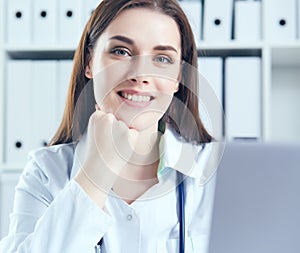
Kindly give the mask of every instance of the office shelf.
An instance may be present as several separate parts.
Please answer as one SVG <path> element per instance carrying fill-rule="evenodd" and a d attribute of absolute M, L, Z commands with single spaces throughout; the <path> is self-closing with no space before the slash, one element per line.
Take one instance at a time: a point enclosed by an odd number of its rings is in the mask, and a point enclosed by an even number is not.
<path fill-rule="evenodd" d="M 266 19 L 268 9 L 267 0 L 262 0 L 262 38 L 260 41 L 244 42 L 232 40 L 233 41 L 217 42 L 213 43 L 204 41 L 197 41 L 198 53 L 199 57 L 214 56 L 219 56 L 224 58 L 232 56 L 256 56 L 261 57 L 262 67 L 262 94 L 261 98 L 262 102 L 261 113 L 262 117 L 261 121 L 262 137 L 263 141 L 281 140 L 282 141 L 300 141 L 300 133 L 296 132 L 296 127 L 300 129 L 299 117 L 298 117 L 300 105 L 297 98 L 300 98 L 300 77 L 298 73 L 300 73 L 300 40 L 289 41 L 285 42 L 274 42 L 270 41 L 266 32 L 269 28 Z M 6 15 L 5 8 L 0 8 L 0 94 L 1 98 L 5 98 L 6 72 L 6 64 L 9 59 L 18 59 L 22 60 L 29 59 L 33 60 L 46 59 L 53 59 L 57 60 L 66 59 L 72 59 L 76 48 L 75 45 L 56 45 L 52 44 L 44 45 L 14 45 L 5 43 L 5 38 L 7 26 L 5 16 Z M 4 126 L 5 121 L 4 104 L 0 104 L 0 140 L 4 140 L 5 135 Z M 17 165 L 3 163 L 4 145 L 0 145 L 0 169 L 16 169 Z M 0 6 L 5 6 L 7 0 L 0 0 Z M 278 112 L 279 107 L 281 115 L 288 115 L 282 118 Z M 283 120 L 288 120 L 291 122 L 283 122 Z M 2 103 L 5 99 L 1 99 Z"/>

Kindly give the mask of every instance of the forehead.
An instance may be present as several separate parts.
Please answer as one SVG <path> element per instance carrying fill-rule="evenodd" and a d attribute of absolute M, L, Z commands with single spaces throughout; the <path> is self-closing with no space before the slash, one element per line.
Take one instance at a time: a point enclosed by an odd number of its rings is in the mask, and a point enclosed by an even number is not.
<path fill-rule="evenodd" d="M 112 36 L 117 35 L 123 35 L 132 38 L 136 41 L 158 44 L 171 44 L 179 48 L 180 46 L 180 32 L 177 24 L 173 18 L 156 10 L 149 9 L 149 8 L 138 7 L 136 8 L 129 9 L 120 13 L 106 29 L 102 35 Z"/>

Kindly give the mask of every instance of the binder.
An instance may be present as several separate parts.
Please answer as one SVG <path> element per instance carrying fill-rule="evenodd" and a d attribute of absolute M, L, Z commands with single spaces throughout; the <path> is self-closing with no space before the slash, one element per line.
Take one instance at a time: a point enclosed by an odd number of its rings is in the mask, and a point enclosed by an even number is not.
<path fill-rule="evenodd" d="M 225 61 L 225 102 L 226 136 L 230 141 L 236 138 L 257 139 L 261 138 L 261 59 L 258 57 L 228 57 Z"/>
<path fill-rule="evenodd" d="M 30 137 L 30 133 L 32 130 L 30 127 L 31 113 L 30 109 L 31 93 L 31 60 L 9 60 L 7 63 L 7 69 L 6 108 L 6 120 L 5 129 L 6 135 L 5 161 L 6 163 L 20 166 L 24 166 L 26 162 L 28 153 L 32 148 Z"/>
<path fill-rule="evenodd" d="M 54 44 L 56 41 L 56 10 L 55 1 L 51 0 L 42 0 L 44 1 L 36 0 L 32 0 L 33 2 L 33 43 L 38 44 Z"/>
<path fill-rule="evenodd" d="M 13 204 L 15 192 L 15 188 L 19 180 L 20 174 L 22 173 L 18 172 L 3 172 L 0 176 L 0 224 L 1 222 L 0 231 L 0 239 L 7 235 L 8 234 L 9 226 L 9 215 L 13 210 Z"/>
<path fill-rule="evenodd" d="M 214 42 L 218 42 L 223 41 L 225 42 L 231 40 L 233 8 L 233 0 L 206 0 L 204 4 L 204 27 L 203 36 L 205 41 Z"/>
<path fill-rule="evenodd" d="M 82 0 L 82 6 L 83 10 L 82 19 L 82 30 L 83 30 L 85 26 L 92 14 L 96 7 L 100 4 L 101 0 Z"/>
<path fill-rule="evenodd" d="M 262 21 L 261 14 L 261 1 L 242 1 L 240 0 L 235 2 L 234 20 L 234 39 L 238 41 L 249 42 L 259 41 L 261 38 L 261 30 L 262 24 L 261 19 Z"/>
<path fill-rule="evenodd" d="M 81 14 L 80 1 L 82 0 L 59 0 L 58 3 L 58 39 L 59 43 L 68 45 L 76 47 L 80 39 L 81 31 L 82 30 L 77 28 L 81 27 Z"/>
<path fill-rule="evenodd" d="M 59 125 L 62 119 L 65 107 L 67 96 L 68 89 L 73 65 L 73 61 L 71 60 L 61 60 L 57 62 L 58 68 L 58 78 L 57 85 L 58 83 L 57 94 L 57 109 L 56 107 L 57 113 L 57 126 Z"/>
<path fill-rule="evenodd" d="M 202 19 L 202 2 L 197 0 L 191 1 L 183 0 L 185 1 L 180 1 L 179 3 L 186 15 L 191 25 L 194 35 L 196 42 L 199 42 L 201 39 Z"/>
<path fill-rule="evenodd" d="M 284 0 L 286 1 L 279 0 L 266 0 L 266 7 L 268 11 L 266 12 L 267 16 L 267 27 L 266 32 L 268 37 L 270 41 L 276 42 L 285 41 L 294 41 L 296 38 L 296 0 Z"/>
<path fill-rule="evenodd" d="M 205 82 L 205 84 L 209 85 L 208 87 L 204 86 L 203 88 L 200 83 L 199 92 L 199 97 L 201 98 L 206 96 L 206 99 L 214 103 L 214 107 L 212 112 L 209 116 L 209 119 L 205 119 L 205 112 L 203 112 L 203 108 L 199 107 L 201 119 L 207 129 L 211 128 L 211 135 L 216 138 L 221 138 L 223 135 L 223 73 L 222 75 L 223 67 L 223 61 L 221 57 L 198 57 L 198 67 L 199 73 L 205 80 L 200 77 L 200 81 Z M 204 89 L 211 89 L 212 95 L 203 95 Z"/>
<path fill-rule="evenodd" d="M 29 44 L 32 39 L 32 28 L 31 24 L 32 14 L 32 0 L 8 0 L 7 3 L 7 42 L 11 44 Z"/>
<path fill-rule="evenodd" d="M 297 37 L 299 41 L 300 39 L 300 0 L 298 0 L 297 3 Z"/>
<path fill-rule="evenodd" d="M 47 145 L 53 136 L 55 131 L 57 127 L 57 111 L 55 106 L 57 98 L 57 84 L 56 61 L 50 60 L 36 60 L 32 62 L 32 75 L 31 98 L 31 132 L 31 142 L 34 148 L 39 148 Z"/>
<path fill-rule="evenodd" d="M 52 137 L 57 127 L 57 119 L 58 115 L 56 106 L 58 83 L 57 85 L 56 61 L 46 60 L 9 60 L 7 66 L 7 100 L 6 115 L 7 119 L 6 124 L 6 137 L 5 162 L 11 165 L 20 167 L 25 165 L 28 155 L 31 150 L 45 146 Z"/>

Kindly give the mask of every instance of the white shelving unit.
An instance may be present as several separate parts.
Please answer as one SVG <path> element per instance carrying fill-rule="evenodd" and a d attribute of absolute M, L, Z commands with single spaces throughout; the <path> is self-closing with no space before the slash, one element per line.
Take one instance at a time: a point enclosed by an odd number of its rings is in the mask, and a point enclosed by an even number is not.
<path fill-rule="evenodd" d="M 266 20 L 267 16 L 268 0 L 262 0 L 262 41 L 250 43 L 242 43 L 234 41 L 217 43 L 209 43 L 201 40 L 199 44 L 199 56 L 220 56 L 225 57 L 234 55 L 237 56 L 260 56 L 262 60 L 262 102 L 261 115 L 262 141 L 290 141 L 288 142 L 300 141 L 300 117 L 298 117 L 300 106 L 300 39 L 294 41 L 275 43 L 269 40 L 267 36 L 268 25 Z M 74 54 L 75 47 L 67 45 L 50 45 L 36 46 L 32 45 L 26 46 L 18 45 L 16 46 L 5 43 L 5 22 L 5 6 L 6 0 L 0 0 L 0 5 L 4 7 L 0 9 L 0 92 L 1 99 L 5 97 L 6 73 L 5 71 L 7 59 L 13 58 L 18 59 L 34 59 L 51 58 L 55 59 L 64 58 L 69 58 Z M 5 137 L 4 127 L 5 117 L 5 106 L 2 102 L 0 106 L 0 138 L 2 144 Z M 4 146 L 0 145 L 0 170 L 7 169 L 13 167 L 15 170 L 16 165 L 4 164 L 3 160 Z"/>
<path fill-rule="evenodd" d="M 269 47 L 269 59 L 268 66 L 269 70 L 268 83 L 267 82 L 268 89 L 266 94 L 268 101 L 268 124 L 267 139 L 275 141 L 300 142 L 300 118 L 299 116 L 300 102 L 300 41 L 298 37 L 298 42 L 284 43 L 272 43 Z"/>
<path fill-rule="evenodd" d="M 4 118 L 4 99 L 3 101 L 4 95 L 4 83 L 5 81 L 3 77 L 4 77 L 5 69 L 5 59 L 4 38 L 4 33 L 5 23 L 4 21 L 5 11 L 3 7 L 3 0 L 0 0 L 0 6 L 2 6 L 0 9 L 0 98 L 1 96 L 0 101 L 1 101 L 0 106 L 0 144 L 1 142 L 0 149 L 0 163 L 1 169 L 3 166 L 3 162 L 4 144 L 3 146 L 4 140 L 4 133 L 3 124 L 5 119 Z"/>

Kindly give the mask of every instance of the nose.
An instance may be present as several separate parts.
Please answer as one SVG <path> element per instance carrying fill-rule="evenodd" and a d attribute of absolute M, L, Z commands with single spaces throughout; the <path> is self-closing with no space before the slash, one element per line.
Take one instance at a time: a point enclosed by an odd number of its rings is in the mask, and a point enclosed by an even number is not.
<path fill-rule="evenodd" d="M 150 84 L 151 80 L 151 57 L 147 56 L 139 56 L 132 59 L 131 66 L 131 67 L 128 74 L 128 80 L 134 85 L 146 85 Z"/>
<path fill-rule="evenodd" d="M 145 76 L 139 76 L 137 77 L 130 77 L 129 80 L 133 85 L 140 85 L 138 84 L 147 85 L 150 83 L 149 79 Z"/>

